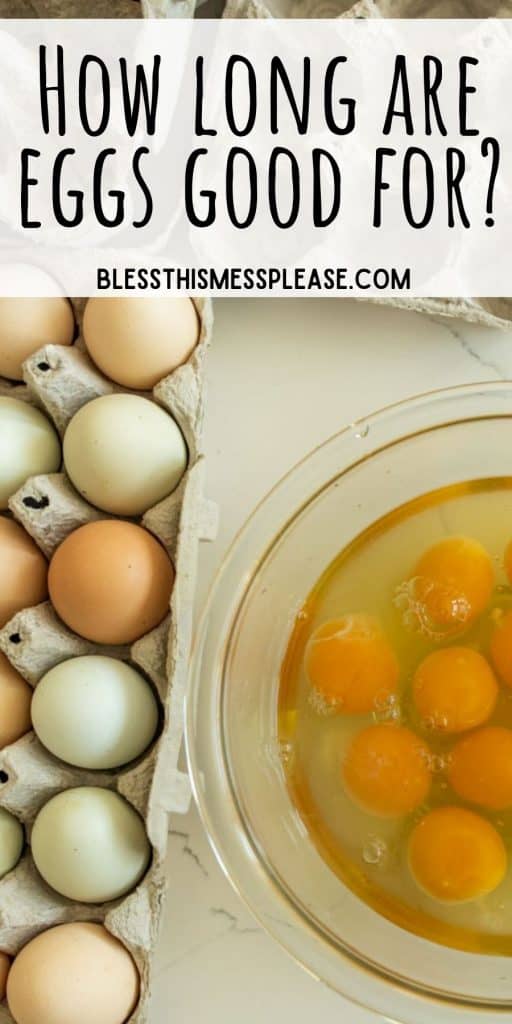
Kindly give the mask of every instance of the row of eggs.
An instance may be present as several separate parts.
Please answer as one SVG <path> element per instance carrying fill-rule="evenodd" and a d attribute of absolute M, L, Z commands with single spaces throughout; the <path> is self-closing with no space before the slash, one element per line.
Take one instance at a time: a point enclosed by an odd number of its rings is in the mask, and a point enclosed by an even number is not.
<path fill-rule="evenodd" d="M 168 613 L 175 571 L 166 551 L 152 535 L 134 523 L 103 519 L 73 531 L 54 553 L 50 566 L 30 537 L 15 521 L 0 515 L 0 563 L 5 569 L 0 604 L 0 629 L 18 611 L 50 598 L 61 619 L 79 635 L 102 644 L 130 644 L 159 624 Z M 132 666 L 113 658 L 95 655 L 66 660 L 46 673 L 34 692 L 4 657 L 0 655 L 0 747 L 13 743 L 32 726 L 41 742 L 55 757 L 80 768 L 109 770 L 125 765 L 145 752 L 155 737 L 159 719 L 158 703 L 150 685 Z M 64 467 L 72 483 L 88 502 L 113 515 L 138 516 L 174 491 L 186 469 L 188 454 L 184 437 L 171 415 L 141 395 L 115 394 L 88 402 L 70 421 L 63 442 Z M 17 1024 L 91 1024 L 122 1024 L 137 1006 L 140 980 L 130 952 L 100 924 L 74 923 L 44 931 L 24 947 L 13 962 L 0 953 L 0 999 L 7 979 L 7 1002 Z M 150 864 L 151 849 L 142 818 L 118 792 L 94 786 L 83 786 L 58 793 L 41 808 L 34 822 L 30 839 L 33 863 L 46 883 L 65 898 L 81 903 L 103 903 L 122 897 L 137 885 Z M 146 391 L 188 359 L 199 339 L 199 319 L 191 300 L 162 298 L 147 300 L 107 298 L 87 301 L 82 331 L 90 359 L 112 380 L 124 387 Z M 14 398 L 0 398 L 0 510 L 30 476 L 55 472 L 61 465 L 61 446 L 53 426 L 40 411 Z M 21 381 L 23 361 L 46 343 L 71 345 L 76 334 L 71 304 L 58 293 L 47 299 L 0 299 L 0 376 Z M 21 823 L 5 809 L 0 809 L 0 877 L 13 868 L 23 853 L 24 833 Z M 32 292 L 49 291 L 42 271 L 30 268 Z M 20 267 L 2 271 L 19 278 Z M 66 980 L 73 977 L 72 999 Z"/>
<path fill-rule="evenodd" d="M 82 786 L 62 791 L 48 801 L 38 813 L 32 828 L 30 843 L 33 862 L 45 882 L 56 892 L 68 899 L 78 903 L 99 904 L 118 899 L 130 892 L 142 878 L 150 863 L 151 849 L 142 819 L 135 809 L 115 791 L 95 786 Z M 4 808 L 0 808 L 0 877 L 11 871 L 20 860 L 24 847 L 24 830 L 19 820 Z"/>
<path fill-rule="evenodd" d="M 79 493 L 94 506 L 111 514 L 125 516 L 140 516 L 176 489 L 187 466 L 187 448 L 182 432 L 173 418 L 155 403 L 141 396 L 126 394 L 112 394 L 97 398 L 85 404 L 71 419 L 64 436 L 62 455 L 66 472 Z M 29 477 L 58 471 L 61 464 L 61 445 L 53 426 L 42 412 L 25 402 L 12 397 L 0 397 L 0 509 L 6 509 L 10 498 Z"/>
<path fill-rule="evenodd" d="M 153 296 L 149 298 L 105 296 L 89 299 L 86 305 L 83 320 L 83 338 L 90 357 L 105 375 L 120 385 L 133 390 L 149 390 L 159 381 L 188 360 L 198 341 L 200 330 L 199 319 L 194 305 L 188 297 Z M 76 327 L 71 303 L 60 292 L 58 285 L 40 268 L 17 264 L 0 267 L 0 295 L 25 297 L 0 297 L 0 376 L 20 382 L 23 378 L 22 363 L 46 344 L 69 346 L 73 343 Z M 48 297 L 26 298 L 27 295 Z"/>

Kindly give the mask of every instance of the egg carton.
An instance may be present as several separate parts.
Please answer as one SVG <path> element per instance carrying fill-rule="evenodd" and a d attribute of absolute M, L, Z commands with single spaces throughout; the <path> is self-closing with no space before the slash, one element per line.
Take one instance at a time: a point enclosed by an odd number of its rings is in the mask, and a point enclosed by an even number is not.
<path fill-rule="evenodd" d="M 31 732 L 0 752 L 0 804 L 22 821 L 28 843 L 19 865 L 0 881 L 0 949 L 12 955 L 41 930 L 70 921 L 99 921 L 121 940 L 133 956 L 141 976 L 141 998 L 130 1022 L 143 1024 L 147 1021 L 152 959 L 166 886 L 165 863 L 169 813 L 186 811 L 190 797 L 189 779 L 177 768 L 183 730 L 183 704 L 192 631 L 192 614 L 199 538 L 212 539 L 216 529 L 216 508 L 203 498 L 203 460 L 201 442 L 204 390 L 204 362 L 212 331 L 212 305 L 207 301 L 195 303 L 201 320 L 200 342 L 188 362 L 157 384 L 152 393 L 143 393 L 172 414 L 182 430 L 189 450 L 189 466 L 176 491 L 137 520 L 161 540 L 175 565 L 176 577 L 167 620 L 131 646 L 108 647 L 90 643 L 65 628 L 49 602 L 18 612 L 0 632 L 0 648 L 13 665 L 34 688 L 46 670 L 67 658 L 91 653 L 106 654 L 129 660 L 151 680 L 159 697 L 162 714 L 161 732 L 149 752 L 118 773 L 84 771 L 67 766 L 47 752 Z M 152 850 L 151 867 L 135 890 L 122 899 L 101 905 L 73 903 L 54 892 L 38 874 L 30 855 L 30 833 L 37 811 L 55 794 L 72 786 L 102 785 L 121 794 L 143 817 Z M 24 364 L 24 384 L 18 385 L 0 380 L 0 392 L 38 405 L 50 417 L 61 437 L 74 413 L 89 400 L 115 391 L 126 392 L 105 378 L 88 358 L 80 332 L 85 300 L 72 301 L 79 333 L 72 348 L 46 345 Z M 113 517 L 90 506 L 75 490 L 64 472 L 33 477 L 10 499 L 10 511 L 49 558 L 69 532 L 90 521 Z M 6 1006 L 0 1007 L 0 1024 L 13 1021 Z"/>
<path fill-rule="evenodd" d="M 264 18 L 374 18 L 467 18 L 512 18 L 512 0 L 361 0 L 351 5 L 344 0 L 271 0 L 267 3 L 262 0 L 227 0 L 222 17 L 259 19 Z M 492 327 L 507 328 L 512 327 L 512 298 L 430 298 L 416 297 L 406 298 L 392 298 L 363 300 L 444 317 L 461 318 L 467 321 Z"/>

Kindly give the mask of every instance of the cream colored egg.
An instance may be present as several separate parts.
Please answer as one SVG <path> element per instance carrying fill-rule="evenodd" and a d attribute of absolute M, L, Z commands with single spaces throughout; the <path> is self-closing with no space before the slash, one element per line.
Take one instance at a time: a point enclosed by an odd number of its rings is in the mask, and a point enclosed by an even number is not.
<path fill-rule="evenodd" d="M 61 451 L 59 439 L 50 421 L 37 409 L 25 402 L 9 397 L 0 397 L 0 509 L 7 509 L 9 499 L 22 485 L 28 478 L 34 475 L 54 472 L 59 469 L 61 460 Z"/>
<path fill-rule="evenodd" d="M 187 466 L 187 448 L 180 429 L 172 417 L 153 402 L 140 396 L 117 394 L 98 398 L 84 405 L 71 420 L 64 438 L 64 459 L 66 470 L 72 482 L 85 499 L 99 508 L 115 515 L 128 516 L 140 515 L 172 492 L 177 486 Z"/>
<path fill-rule="evenodd" d="M 63 791 L 49 801 L 40 811 L 34 823 L 31 839 L 32 854 L 36 867 L 46 882 L 60 894 L 74 901 L 88 903 L 100 903 L 119 898 L 135 888 L 147 869 L 150 858 L 150 847 L 142 819 L 130 804 L 116 793 L 99 787 L 81 787 Z"/>
<path fill-rule="evenodd" d="M 15 380 L 22 380 L 22 363 L 40 348 L 48 344 L 68 346 L 72 343 L 75 325 L 71 303 L 61 294 L 58 284 L 40 268 L 23 264 L 11 264 L 0 267 L 0 376 Z"/>
<path fill-rule="evenodd" d="M 85 342 L 91 358 L 108 377 L 125 387 L 144 390 L 149 389 L 187 360 L 196 346 L 199 335 L 199 319 L 193 303 L 188 297 L 114 297 L 89 298 L 84 315 L 83 330 Z"/>
<path fill-rule="evenodd" d="M 99 923 L 74 922 L 54 927 L 42 932 L 24 946 L 14 961 L 7 980 L 7 999 L 9 1008 L 16 1024 L 123 1024 L 133 1013 L 139 998 L 140 980 L 134 961 L 127 949 Z"/>
<path fill-rule="evenodd" d="M 33 727 L 42 744 L 53 754 L 68 763 L 81 768 L 107 770 L 125 765 L 143 753 L 154 738 L 158 723 L 158 710 L 155 696 L 148 682 L 135 669 L 121 661 L 108 657 L 91 655 L 68 660 L 51 669 L 40 681 L 34 691 L 31 710 Z"/>
<path fill-rule="evenodd" d="M 23 850 L 24 842 L 24 830 L 19 820 L 3 808 L 0 808 L 0 879 L 14 868 L 20 859 Z"/>

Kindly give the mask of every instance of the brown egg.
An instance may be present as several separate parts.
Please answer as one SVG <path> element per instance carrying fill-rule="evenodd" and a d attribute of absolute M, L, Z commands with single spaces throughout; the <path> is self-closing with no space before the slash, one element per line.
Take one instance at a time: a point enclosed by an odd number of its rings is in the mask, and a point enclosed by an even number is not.
<path fill-rule="evenodd" d="M 4 654 L 0 652 L 0 749 L 14 742 L 31 729 L 31 718 L 30 709 L 33 690 L 17 671 L 13 668 Z"/>
<path fill-rule="evenodd" d="M 7 981 L 7 1003 L 16 1024 L 123 1024 L 130 1017 L 138 1002 L 140 983 L 137 968 L 128 950 L 100 924 L 76 922 L 55 927 L 42 932 L 26 945 L 14 960 Z"/>
<path fill-rule="evenodd" d="M 18 612 L 25 607 L 37 605 L 47 598 L 47 561 L 35 543 L 22 527 L 13 520 L 0 515 L 0 629 Z"/>
<path fill-rule="evenodd" d="M 187 360 L 198 342 L 200 325 L 195 306 L 189 298 L 163 296 L 147 298 L 115 297 L 90 298 L 85 309 L 83 328 L 85 342 L 91 358 L 108 377 L 126 387 L 144 390 L 149 389 Z"/>
<path fill-rule="evenodd" d="M 72 308 L 68 300 L 60 294 L 60 290 L 56 282 L 40 268 L 22 264 L 8 264 L 1 268 L 0 280 L 2 295 L 0 299 L 0 375 L 15 380 L 22 380 L 22 363 L 31 355 L 46 344 L 70 346 L 74 335 L 74 318 Z M 14 297 L 28 292 L 31 287 L 33 297 Z M 38 293 L 44 293 L 48 297 L 37 297 Z"/>
<path fill-rule="evenodd" d="M 4 1000 L 6 992 L 6 987 L 7 979 L 11 964 L 11 958 L 6 954 L 0 951 L 0 1001 Z"/>
<path fill-rule="evenodd" d="M 48 578 L 50 597 L 59 616 L 76 633 L 94 642 L 106 644 L 120 644 L 131 643 L 159 624 L 167 614 L 174 580 L 174 568 L 165 550 L 148 531 L 132 523 L 116 520 L 104 520 L 83 526 L 69 535 L 59 547 L 51 560 Z"/>

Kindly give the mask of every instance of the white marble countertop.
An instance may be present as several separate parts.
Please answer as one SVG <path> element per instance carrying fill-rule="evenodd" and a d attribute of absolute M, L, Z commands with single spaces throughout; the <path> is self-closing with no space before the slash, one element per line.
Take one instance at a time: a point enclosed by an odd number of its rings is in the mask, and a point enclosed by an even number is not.
<path fill-rule="evenodd" d="M 206 427 L 207 495 L 221 506 L 220 532 L 214 544 L 202 546 L 198 587 L 198 607 L 202 606 L 210 580 L 231 538 L 260 498 L 300 457 L 346 424 L 389 403 L 433 388 L 467 382 L 512 378 L 512 332 L 503 332 L 347 300 L 304 299 L 270 300 L 231 299 L 216 302 L 216 331 L 209 363 Z M 281 1020 L 310 1024 L 312 1019 L 328 1024 L 377 1024 L 384 1019 L 348 1003 L 301 970 L 255 922 L 217 865 L 194 807 L 184 818 L 175 817 L 169 845 L 168 864 L 170 887 L 165 919 L 157 957 L 151 1024 L 261 1024 Z M 313 399 L 309 388 L 316 381 Z"/>

